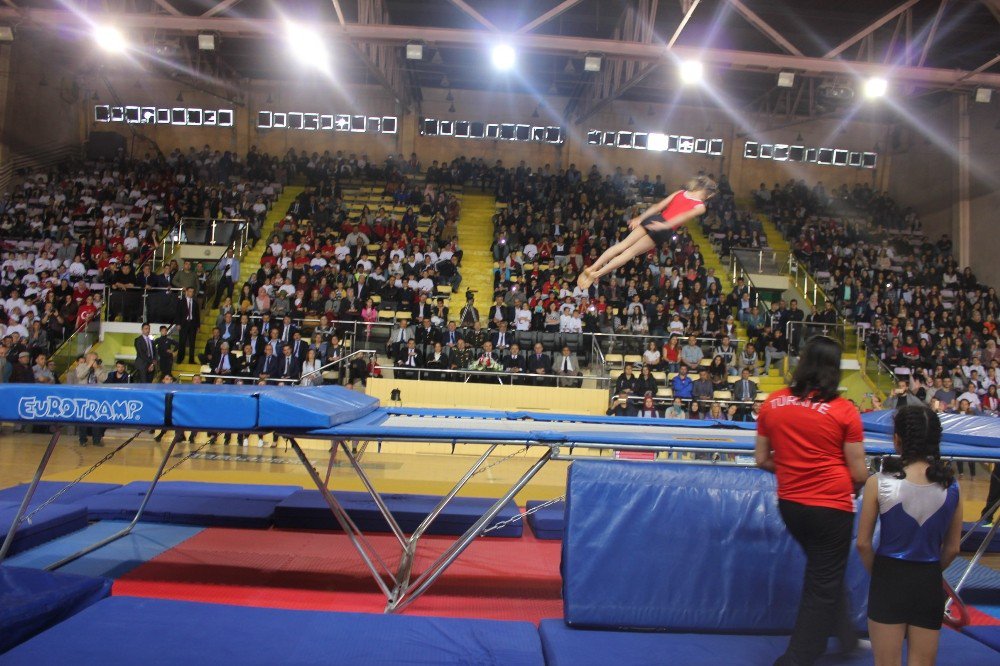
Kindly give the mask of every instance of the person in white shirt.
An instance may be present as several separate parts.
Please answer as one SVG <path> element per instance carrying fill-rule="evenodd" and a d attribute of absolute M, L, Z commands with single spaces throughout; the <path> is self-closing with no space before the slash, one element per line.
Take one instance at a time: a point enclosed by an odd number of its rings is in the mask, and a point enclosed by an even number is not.
<path fill-rule="evenodd" d="M 567 307 L 560 318 L 560 333 L 578 333 L 582 332 L 582 323 L 579 311 L 570 311 Z"/>
<path fill-rule="evenodd" d="M 530 330 L 532 320 L 532 316 L 531 312 L 523 302 L 518 302 L 515 306 L 514 320 L 515 324 L 515 329 L 519 331 L 526 331 Z"/>

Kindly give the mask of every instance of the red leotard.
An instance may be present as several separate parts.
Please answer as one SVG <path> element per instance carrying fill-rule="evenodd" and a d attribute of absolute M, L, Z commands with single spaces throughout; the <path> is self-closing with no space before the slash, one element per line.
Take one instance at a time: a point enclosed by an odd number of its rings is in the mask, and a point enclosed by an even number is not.
<path fill-rule="evenodd" d="M 673 197 L 668 205 L 662 212 L 663 220 L 668 222 L 679 215 L 690 211 L 700 205 L 704 205 L 704 202 L 691 196 L 684 190 L 679 190 Z M 648 234 L 658 246 L 669 242 L 673 236 L 673 229 L 649 229 L 647 225 L 653 222 L 654 218 L 650 218 L 642 223 Z"/>

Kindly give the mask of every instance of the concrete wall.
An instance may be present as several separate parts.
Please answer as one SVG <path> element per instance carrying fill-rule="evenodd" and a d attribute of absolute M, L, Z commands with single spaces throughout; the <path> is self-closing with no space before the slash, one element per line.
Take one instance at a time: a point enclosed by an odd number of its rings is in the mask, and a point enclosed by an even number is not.
<path fill-rule="evenodd" d="M 971 165 L 970 190 L 971 225 L 970 264 L 980 281 L 993 285 L 1000 285 L 1000 235 L 997 231 L 997 226 L 1000 221 L 1000 117 L 997 112 L 997 93 L 994 91 L 994 99 L 991 105 L 970 103 L 970 161 Z"/>

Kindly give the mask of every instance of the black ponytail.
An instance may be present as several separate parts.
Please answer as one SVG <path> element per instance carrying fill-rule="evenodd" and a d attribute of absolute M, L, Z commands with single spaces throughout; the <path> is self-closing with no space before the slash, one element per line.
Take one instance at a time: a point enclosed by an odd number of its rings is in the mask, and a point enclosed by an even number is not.
<path fill-rule="evenodd" d="M 904 467 L 908 464 L 922 460 L 928 463 L 926 475 L 928 481 L 939 484 L 946 489 L 954 480 L 954 472 L 950 465 L 940 458 L 940 444 L 942 429 L 939 417 L 929 407 L 922 405 L 907 405 L 897 410 L 894 419 L 894 432 L 898 436 L 900 452 L 900 457 L 883 460 L 883 471 L 894 472 L 897 478 L 905 478 Z"/>

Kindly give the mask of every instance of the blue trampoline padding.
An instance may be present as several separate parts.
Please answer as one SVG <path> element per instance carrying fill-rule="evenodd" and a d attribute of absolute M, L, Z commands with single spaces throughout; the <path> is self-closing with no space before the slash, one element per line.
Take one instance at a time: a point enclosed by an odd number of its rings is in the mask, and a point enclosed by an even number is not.
<path fill-rule="evenodd" d="M 790 633 L 794 626 L 806 561 L 799 545 L 788 535 L 778 510 L 774 475 L 751 468 L 654 463 L 575 461 L 569 469 L 565 534 L 562 549 L 563 595 L 566 622 L 575 626 L 727 633 Z M 859 627 L 865 627 L 868 578 L 853 548 L 845 582 L 850 596 L 850 614 Z"/>
<path fill-rule="evenodd" d="M 60 504 L 72 504 L 82 499 L 101 494 L 121 487 L 120 484 L 80 482 L 69 488 L 54 502 Z M 32 497 L 32 505 L 37 505 L 47 501 L 60 491 L 67 487 L 67 482 L 49 481 L 40 481 Z M 0 502 L 21 502 L 30 484 L 22 484 L 0 490 Z"/>
<path fill-rule="evenodd" d="M 259 398 L 259 428 L 306 429 L 328 428 L 355 420 L 376 410 L 380 404 L 378 399 L 342 386 L 332 386 L 284 388 L 284 390 L 263 392 Z"/>
<path fill-rule="evenodd" d="M 979 525 L 961 546 L 962 552 L 973 552 L 977 551 L 988 533 L 990 528 Z M 1000 552 L 1000 530 L 998 530 L 988 545 L 985 551 L 990 553 Z M 976 525 L 972 522 L 967 522 L 963 524 L 963 536 Z"/>
<path fill-rule="evenodd" d="M 963 629 L 964 633 L 982 643 L 995 651 L 1000 652 L 1000 626 L 968 626 Z M 1000 659 L 1000 656 L 995 655 L 993 659 Z"/>
<path fill-rule="evenodd" d="M 967 604 L 1000 604 L 1000 571 L 976 563 L 959 591 L 960 598 Z M 958 558 L 944 571 L 944 577 L 953 587 L 957 585 L 961 577 L 968 567 L 969 562 L 963 558 Z"/>
<path fill-rule="evenodd" d="M 185 387 L 172 393 L 170 407 L 170 423 L 179 428 L 199 430 L 252 430 L 257 427 L 259 407 L 259 393 L 268 387 L 248 386 L 220 386 L 212 384 L 204 385 L 169 385 Z"/>
<path fill-rule="evenodd" d="M 0 566 L 0 654 L 34 635 L 110 595 L 111 583 L 108 579 L 49 572 L 6 565 Z"/>
<path fill-rule="evenodd" d="M 665 664 L 683 664 L 687 666 L 769 666 L 784 652 L 788 643 L 788 636 L 712 634 L 690 634 L 585 630 L 567 627 L 562 620 L 542 620 L 539 630 L 547 666 L 605 666 L 609 664 L 626 664 L 630 666 L 661 666 Z M 963 666 L 997 663 L 997 655 L 993 650 L 957 632 L 946 628 L 942 630 L 937 663 L 941 666 Z M 829 653 L 816 662 L 817 666 L 870 666 L 874 660 L 871 652 L 866 650 L 846 658 Z"/>
<path fill-rule="evenodd" d="M 164 423 L 168 391 L 152 385 L 102 385 L 95 387 L 85 385 L 1 384 L 0 389 L 0 421 L 51 423 L 80 423 L 115 426 L 158 426 Z"/>
<path fill-rule="evenodd" d="M 184 664 L 280 664 L 287 666 L 302 664 L 349 664 L 353 666 L 456 666 L 461 665 L 544 666 L 538 631 L 529 623 L 391 615 L 283 610 L 112 596 L 8 652 L 4 665 L 140 663 L 149 666 Z"/>
<path fill-rule="evenodd" d="M 280 501 L 301 490 L 302 486 L 288 485 L 243 484 L 183 481 L 159 481 L 153 493 L 153 497 L 164 495 L 212 498 L 231 498 Z M 149 489 L 150 481 L 134 481 L 111 492 L 115 495 L 144 495 Z"/>
<path fill-rule="evenodd" d="M 59 572 L 116 579 L 142 564 L 198 534 L 204 528 L 191 526 L 139 523 L 131 533 L 97 550 L 60 567 Z M 5 561 L 13 566 L 42 569 L 84 548 L 118 532 L 129 523 L 122 521 L 102 521 L 93 523 L 84 529 L 58 538 L 9 558 Z"/>
<path fill-rule="evenodd" d="M 548 540 L 558 540 L 563 538 L 565 521 L 565 501 L 560 501 L 528 515 L 527 521 L 536 538 Z M 530 510 L 544 503 L 543 501 L 533 500 L 527 500 L 525 509 Z"/>
<path fill-rule="evenodd" d="M 280 528 L 338 530 L 339 526 L 319 491 L 302 490 L 279 503 L 274 512 L 275 526 Z M 461 535 L 479 519 L 497 500 L 489 498 L 454 497 L 425 532 L 436 535 Z M 404 532 L 411 533 L 440 501 L 441 497 L 429 495 L 383 494 L 382 498 Z M 389 527 L 372 498 L 366 492 L 338 492 L 333 493 L 359 528 L 365 531 L 388 532 Z M 517 521 L 490 533 L 490 536 L 507 537 L 520 537 L 523 532 L 522 521 Z M 520 513 L 514 502 L 508 502 L 495 519 L 494 524 L 512 518 Z"/>
<path fill-rule="evenodd" d="M 957 414 L 941 413 L 940 418 L 943 430 L 942 437 L 942 444 L 961 444 L 996 449 L 997 442 L 1000 437 L 1000 425 L 996 418 L 987 416 L 972 416 Z M 893 434 L 893 424 L 894 410 L 882 410 L 863 414 L 862 419 L 865 432 Z"/>
<path fill-rule="evenodd" d="M 214 497 L 160 494 L 154 491 L 147 504 L 141 522 L 223 527 L 264 528 L 271 526 L 274 510 L 278 502 L 274 499 L 245 499 L 233 497 Z M 90 520 L 132 520 L 144 498 L 138 494 L 122 494 L 112 492 L 86 500 L 86 514 Z"/>
<path fill-rule="evenodd" d="M 84 528 L 87 524 L 87 512 L 84 507 L 76 505 L 51 504 L 37 512 L 32 518 L 30 522 L 22 521 L 18 529 L 9 554 L 22 552 L 58 537 Z M 0 534 L 6 535 L 16 516 L 20 502 L 0 502 Z"/>

